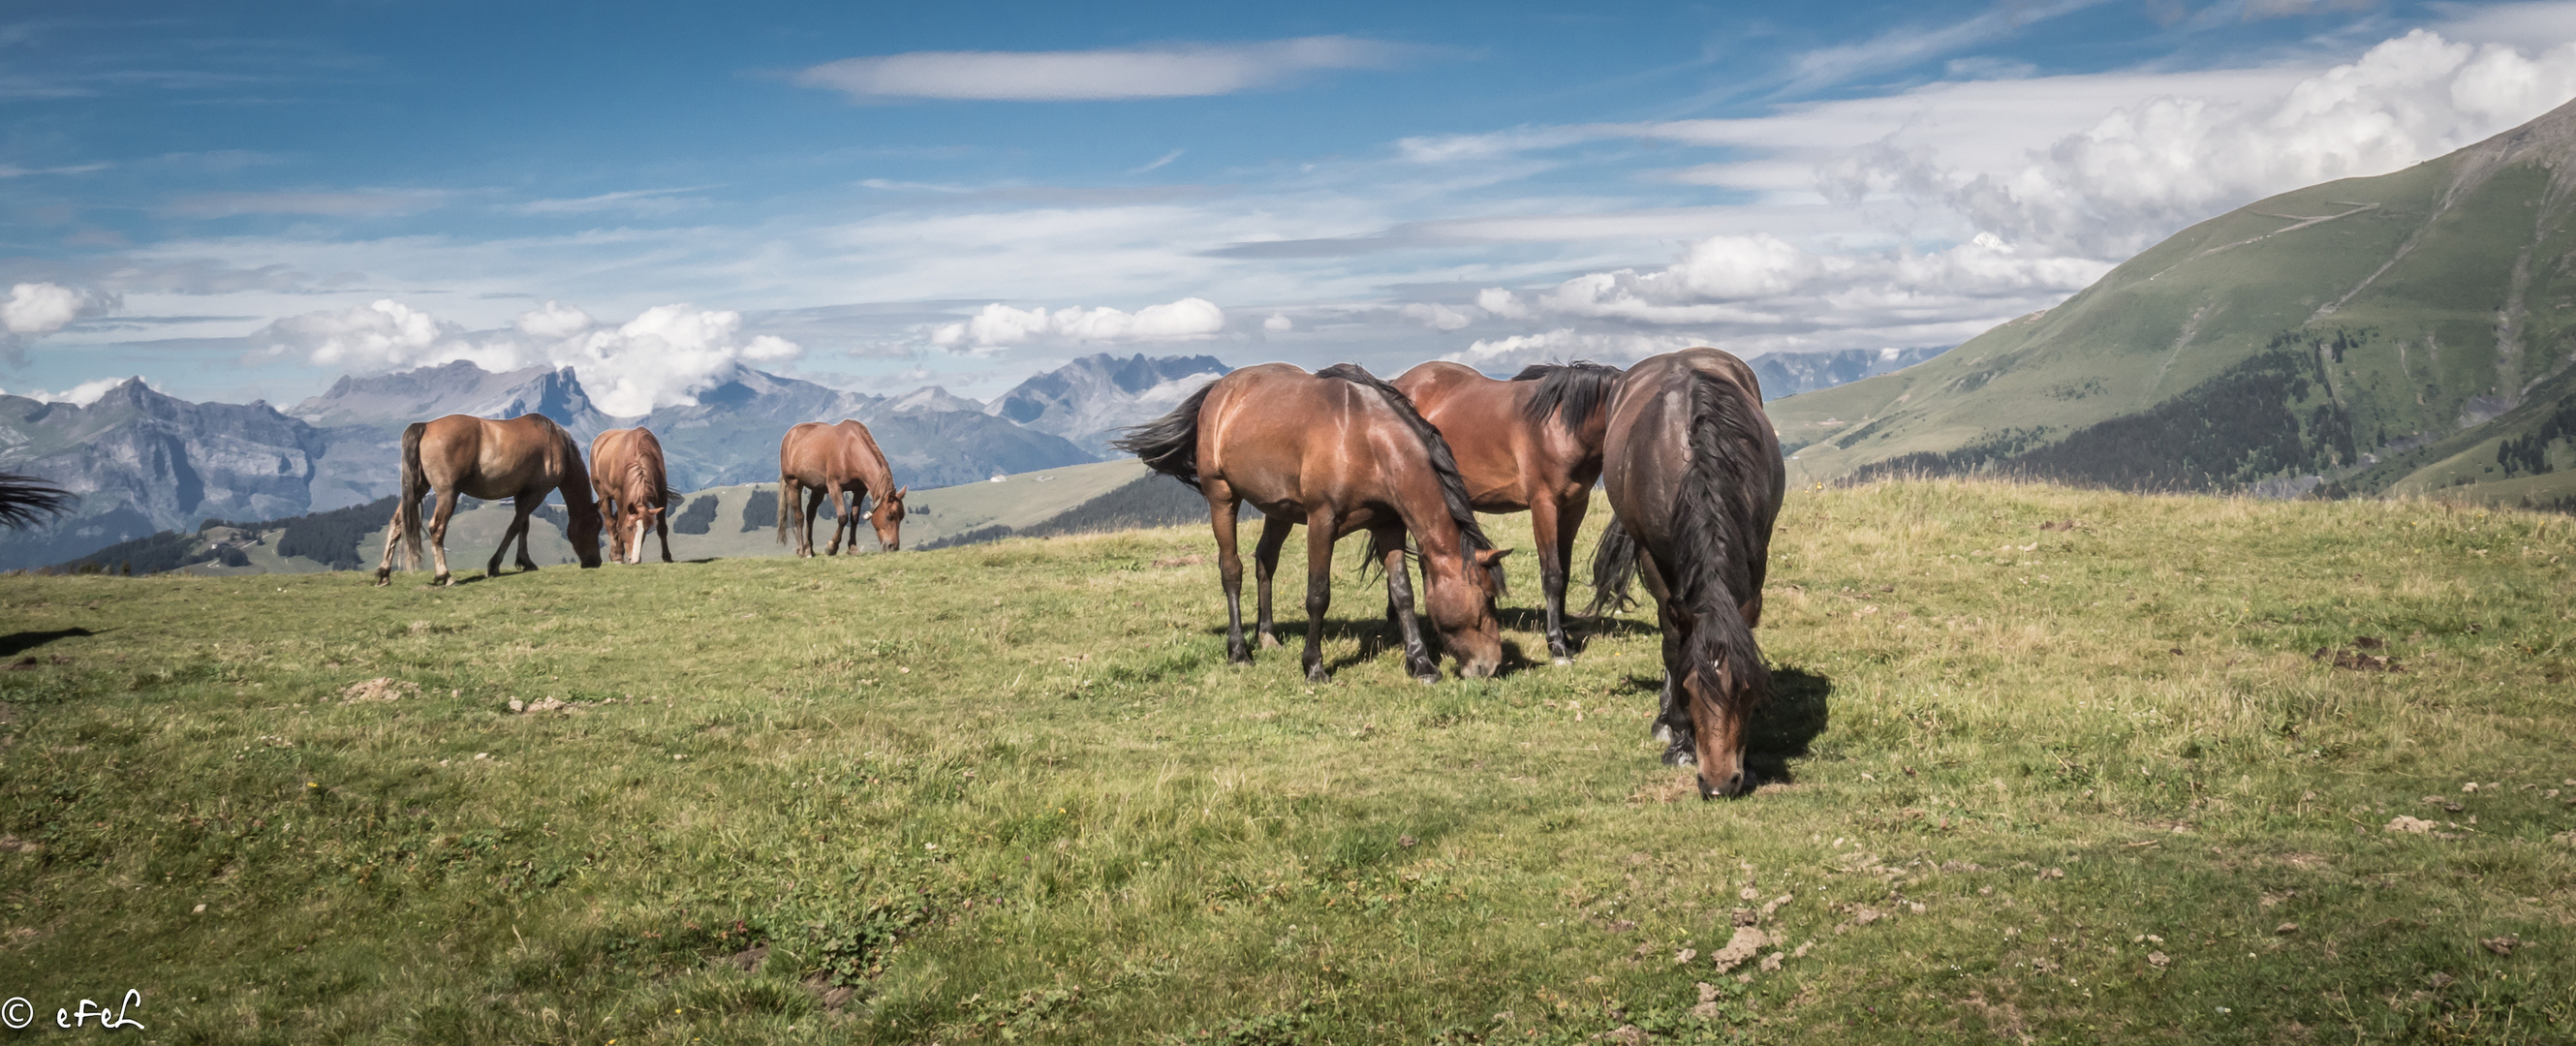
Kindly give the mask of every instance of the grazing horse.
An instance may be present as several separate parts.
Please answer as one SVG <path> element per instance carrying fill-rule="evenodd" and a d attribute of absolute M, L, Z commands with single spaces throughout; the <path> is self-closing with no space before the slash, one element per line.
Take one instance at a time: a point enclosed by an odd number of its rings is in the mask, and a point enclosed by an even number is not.
<path fill-rule="evenodd" d="M 785 433 L 780 446 L 780 489 L 778 497 L 778 541 L 787 542 L 792 528 L 796 533 L 796 555 L 813 557 L 811 533 L 818 510 L 828 496 L 836 511 L 835 528 L 825 554 L 839 554 L 845 531 L 855 552 L 859 511 L 873 494 L 876 504 L 868 517 L 878 537 L 881 551 L 900 550 L 899 534 L 908 487 L 895 488 L 887 460 L 866 427 L 856 420 L 844 420 L 832 425 L 815 422 L 800 423 Z M 799 491 L 805 492 L 799 527 Z"/>
<path fill-rule="evenodd" d="M 1532 365 L 1508 381 L 1493 380 L 1460 363 L 1437 361 L 1418 365 L 1393 381 L 1451 446 L 1474 509 L 1487 513 L 1530 511 L 1544 590 L 1545 634 L 1553 660 L 1567 664 L 1573 651 L 1564 627 L 1564 596 L 1572 548 L 1602 468 L 1603 406 L 1620 370 L 1586 361 L 1563 365 Z"/>
<path fill-rule="evenodd" d="M 1409 532 L 1418 546 L 1431 622 L 1462 677 L 1489 677 L 1502 657 L 1494 602 L 1506 550 L 1494 550 L 1479 528 L 1450 449 L 1398 390 L 1350 363 L 1311 373 L 1277 362 L 1237 370 L 1197 391 L 1169 415 L 1134 429 L 1112 445 L 1135 454 L 1150 467 L 1201 490 L 1209 503 L 1228 612 L 1228 659 L 1234 663 L 1250 663 L 1240 604 L 1242 570 L 1235 537 L 1238 507 L 1248 500 L 1265 514 L 1256 553 L 1259 642 L 1275 648 L 1270 586 L 1280 552 L 1293 526 L 1307 525 L 1307 630 L 1302 663 L 1309 681 L 1329 681 L 1321 656 L 1322 627 L 1330 601 L 1331 551 L 1338 538 L 1365 530 L 1370 536 L 1371 559 L 1382 563 L 1403 638 L 1407 673 L 1427 683 L 1439 680 L 1438 655 L 1427 648 L 1414 611 L 1404 538 Z"/>
<path fill-rule="evenodd" d="M 1627 575 L 1639 574 L 1658 603 L 1666 674 L 1655 733 L 1669 742 L 1666 763 L 1696 766 L 1702 798 L 1743 795 L 1757 784 L 1743 765 L 1749 715 L 1772 695 L 1772 680 L 1750 629 L 1758 625 L 1769 540 L 1784 492 L 1785 467 L 1775 434 L 1762 409 L 1757 379 L 1740 359 L 1717 349 L 1695 348 L 1638 362 L 1618 383 L 1609 402 L 1603 480 L 1616 519 L 1596 551 L 1594 613 L 1624 599 Z"/>
<path fill-rule="evenodd" d="M 630 564 L 641 564 L 643 556 L 642 542 L 649 528 L 659 536 L 663 562 L 674 562 L 668 544 L 668 524 L 665 515 L 670 502 L 663 452 L 657 438 L 646 428 L 608 430 L 595 437 L 591 445 L 590 474 L 602 514 L 609 519 L 610 560 Z"/>
<path fill-rule="evenodd" d="M 515 516 L 487 566 L 487 576 L 498 577 L 502 557 L 514 539 L 518 542 L 516 564 L 524 570 L 538 569 L 528 552 L 529 517 L 552 490 L 561 492 L 568 514 L 568 538 L 583 567 L 596 568 L 601 562 L 598 546 L 602 525 L 578 445 L 560 426 L 542 415 L 529 414 L 501 422 L 457 414 L 407 426 L 402 438 L 401 491 L 376 579 L 379 586 L 388 584 L 397 547 L 403 551 L 406 569 L 416 569 L 420 563 L 423 527 L 419 502 L 434 489 L 439 498 L 427 529 L 435 565 L 434 584 L 452 584 L 443 540 L 460 494 L 487 500 L 514 498 Z"/>

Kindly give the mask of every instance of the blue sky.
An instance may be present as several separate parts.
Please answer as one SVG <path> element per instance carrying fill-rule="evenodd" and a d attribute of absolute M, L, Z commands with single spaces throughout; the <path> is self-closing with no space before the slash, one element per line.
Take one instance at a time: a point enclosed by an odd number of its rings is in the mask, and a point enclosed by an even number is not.
<path fill-rule="evenodd" d="M 1385 374 L 1440 356 L 1499 371 L 1538 358 L 1628 359 L 1693 343 L 1760 352 L 1951 344 L 2076 291 L 2120 259 L 2197 219 L 2323 178 L 2391 171 L 2520 123 L 2576 96 L 2576 5 L 2061 0 L 2002 4 L 1567 5 L 757 5 L 314 3 L 17 5 L 0 22 L 0 389 L 73 398 L 131 373 L 185 397 L 294 402 L 337 377 L 463 358 L 492 367 L 569 363 L 612 410 L 679 402 L 738 362 L 877 393 L 934 383 L 986 398 L 1034 371 L 1089 352 L 1210 353 L 1232 362 L 1358 360 Z"/>

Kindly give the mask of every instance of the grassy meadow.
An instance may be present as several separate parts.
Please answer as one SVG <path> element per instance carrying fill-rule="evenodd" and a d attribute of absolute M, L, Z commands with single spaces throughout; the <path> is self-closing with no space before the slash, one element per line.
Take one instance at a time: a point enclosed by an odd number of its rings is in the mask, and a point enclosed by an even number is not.
<path fill-rule="evenodd" d="M 1506 674 L 1488 682 L 1410 683 L 1347 541 L 1325 645 L 1335 682 L 1303 681 L 1298 582 L 1283 584 L 1283 648 L 1228 667 L 1212 544 L 1203 526 L 801 562 L 776 558 L 543 571 L 431 590 L 418 572 L 378 590 L 364 576 L 0 577 L 0 997 L 25 997 L 37 1015 L 141 991 L 139 1042 L 913 1043 L 2250 1042 L 2536 1042 L 2576 1040 L 2575 520 L 2419 502 L 2259 503 L 1938 480 L 1794 491 L 1779 524 L 1761 639 L 1783 686 L 1756 753 L 1771 782 L 1742 801 L 1700 802 L 1646 734 L 1660 671 L 1650 608 L 1594 625 L 1575 665 L 1547 666 L 1525 519 L 1490 521 L 1513 555 Z"/>

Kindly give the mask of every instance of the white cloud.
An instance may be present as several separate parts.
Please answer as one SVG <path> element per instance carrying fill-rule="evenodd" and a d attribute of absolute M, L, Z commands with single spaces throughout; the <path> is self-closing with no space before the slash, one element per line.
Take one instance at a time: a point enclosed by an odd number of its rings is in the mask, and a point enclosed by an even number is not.
<path fill-rule="evenodd" d="M 1653 355 L 1692 347 L 1706 343 L 1686 335 L 1630 332 L 1591 332 L 1560 328 L 1539 333 L 1477 340 L 1468 349 L 1446 355 L 1442 359 L 1463 363 L 1487 373 L 1506 373 L 1536 363 L 1566 362 L 1581 359 L 1624 366 Z"/>
<path fill-rule="evenodd" d="M 1411 303 L 1403 306 L 1398 310 L 1403 317 L 1419 322 L 1432 329 L 1444 332 L 1459 330 L 1474 322 L 1474 318 L 1442 304 L 1434 303 Z"/>
<path fill-rule="evenodd" d="M 233 192 L 194 194 L 173 199 L 162 210 L 169 215 L 193 218 L 217 218 L 247 215 L 301 215 L 343 217 L 367 217 L 400 215 L 433 208 L 441 204 L 444 193 L 419 191 L 319 192 Z"/>
<path fill-rule="evenodd" d="M 0 388 L 0 395 L 14 395 L 43 402 L 71 404 L 84 407 L 94 404 L 108 392 L 130 380 L 137 380 L 138 378 L 102 378 L 80 383 L 60 392 L 34 390 L 12 393 Z M 157 387 L 157 383 L 146 380 L 147 386 Z"/>
<path fill-rule="evenodd" d="M 614 211 L 651 215 L 664 215 L 705 205 L 706 201 L 681 195 L 702 190 L 710 186 L 619 191 L 578 198 L 535 200 L 509 208 L 518 213 L 533 215 L 584 214 Z"/>
<path fill-rule="evenodd" d="M 1262 326 L 1265 331 L 1276 333 L 1286 332 L 1294 329 L 1294 322 L 1283 313 L 1274 313 L 1264 320 Z"/>
<path fill-rule="evenodd" d="M 2123 258 L 2202 218 L 2274 193 L 2338 178 L 2386 173 L 2457 149 L 2536 117 L 2576 95 L 2576 44 L 2529 55 L 2503 44 L 2472 45 L 2447 41 L 2432 31 L 2416 30 L 2373 47 L 2358 60 L 2310 75 L 2267 99 L 2228 101 L 2180 95 L 2153 97 L 2121 107 L 2011 164 L 1978 169 L 1944 163 L 1923 147 L 1888 139 L 1852 152 L 1820 170 L 1820 189 L 1846 205 L 1886 196 L 1952 210 L 1980 229 L 2026 245 L 2093 258 Z"/>
<path fill-rule="evenodd" d="M 636 416 L 662 406 L 694 402 L 694 394 L 714 385 L 742 363 L 772 364 L 799 358 L 803 350 L 794 343 L 768 334 L 743 338 L 741 314 L 731 311 L 702 311 L 681 303 L 653 307 L 623 325 L 604 324 L 581 310 L 552 301 L 519 316 L 507 330 L 473 331 L 388 298 L 346 310 L 315 312 L 274 322 L 252 336 L 253 343 L 274 356 L 294 355 L 312 363 L 361 373 L 403 369 L 463 360 L 494 372 L 539 365 L 572 366 L 598 408 L 615 416 Z"/>
<path fill-rule="evenodd" d="M 1108 307 L 1025 310 L 998 303 L 987 304 L 967 321 L 939 326 L 932 333 L 932 343 L 943 348 L 981 350 L 1039 342 L 1106 343 L 1186 341 L 1211 337 L 1223 331 L 1226 319 L 1220 307 L 1204 299 L 1193 297 L 1165 304 L 1149 306 L 1132 313 Z"/>
<path fill-rule="evenodd" d="M 892 99 L 1072 101 L 1213 96 L 1266 86 L 1312 70 L 1382 68 L 1392 65 L 1406 49 L 1386 43 L 1336 36 L 1323 36 L 1241 45 L 1185 45 L 1059 52 L 923 52 L 845 59 L 807 68 L 794 78 L 799 85 L 835 89 L 861 101 Z"/>
<path fill-rule="evenodd" d="M 122 305 L 119 295 L 47 282 L 22 282 L 13 285 L 5 302 L 0 302 L 0 358 L 12 364 L 23 364 L 25 343 L 57 332 L 76 320 L 111 313 Z"/>

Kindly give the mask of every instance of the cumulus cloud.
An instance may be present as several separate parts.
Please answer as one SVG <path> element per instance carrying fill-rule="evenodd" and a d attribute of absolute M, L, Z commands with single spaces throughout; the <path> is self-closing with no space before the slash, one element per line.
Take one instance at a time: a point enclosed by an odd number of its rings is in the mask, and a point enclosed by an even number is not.
<path fill-rule="evenodd" d="M 932 331 L 932 344 L 953 350 L 980 351 L 1032 343 L 1123 343 L 1200 340 L 1222 332 L 1226 318 L 1218 305 L 1195 296 L 1165 304 L 1148 306 L 1131 313 L 1112 308 L 1021 309 L 998 303 L 988 304 L 966 321 L 939 326 Z"/>
<path fill-rule="evenodd" d="M 25 363 L 24 349 L 27 342 L 56 333 L 77 319 L 108 314 L 122 305 L 118 295 L 46 282 L 22 282 L 13 285 L 6 300 L 0 302 L 0 357 L 15 366 Z"/>
<path fill-rule="evenodd" d="M 1397 45 L 1339 36 L 1323 36 L 1238 45 L 1189 45 L 1055 52 L 919 52 L 838 60 L 802 70 L 794 79 L 802 86 L 835 89 L 861 101 L 904 99 L 1040 101 L 1086 101 L 1223 95 L 1277 83 L 1301 73 L 1319 70 L 1384 68 L 1392 65 L 1408 50 Z"/>
<path fill-rule="evenodd" d="M 1818 186 L 1829 199 L 1846 205 L 1891 196 L 1950 209 L 1978 228 L 2019 244 L 2091 258 L 2122 258 L 2201 218 L 2270 194 L 2338 178 L 2381 174 L 2447 153 L 2536 117 L 2576 95 L 2576 44 L 2529 55 L 2509 45 L 2452 43 L 2433 31 L 2417 30 L 2375 46 L 2357 60 L 2301 80 L 2281 95 L 2251 103 L 2184 96 L 2155 97 L 2118 109 L 2006 169 L 1977 171 L 1941 164 L 1926 146 L 1880 141 L 1822 166 Z"/>
<path fill-rule="evenodd" d="M 1263 321 L 1263 329 L 1268 332 L 1279 333 L 1290 331 L 1294 329 L 1294 322 L 1283 313 L 1275 312 Z"/>
<path fill-rule="evenodd" d="M 1411 303 L 1403 306 L 1398 310 L 1403 317 L 1419 322 L 1432 329 L 1445 332 L 1462 329 L 1474 322 L 1474 318 L 1443 304 L 1433 303 Z"/>
<path fill-rule="evenodd" d="M 1687 335 L 1625 331 L 1603 332 L 1560 328 L 1538 333 L 1477 340 L 1466 349 L 1441 358 L 1462 363 L 1487 373 L 1505 373 L 1534 364 L 1584 359 L 1624 366 L 1654 355 L 1708 343 Z"/>
<path fill-rule="evenodd" d="M 686 304 L 659 305 L 620 325 L 603 322 L 579 309 L 551 301 L 516 318 L 511 328 L 476 332 L 388 298 L 345 310 L 316 312 L 276 321 L 252 336 L 253 344 L 273 356 L 294 356 L 316 364 L 363 372 L 398 370 L 463 360 L 494 372 L 541 365 L 574 367 L 592 401 L 610 415 L 637 416 L 659 407 L 695 402 L 694 395 L 721 381 L 743 363 L 780 363 L 803 355 L 797 344 L 768 334 L 744 338 L 739 312 L 698 310 Z"/>
<path fill-rule="evenodd" d="M 134 378 L 102 378 L 80 383 L 60 392 L 49 392 L 41 390 L 30 390 L 14 393 L 0 388 L 0 395 L 13 395 L 48 403 L 65 403 L 85 407 L 94 404 L 108 392 L 130 380 L 143 380 L 138 376 Z M 157 386 L 157 383 L 146 381 L 147 386 Z"/>

